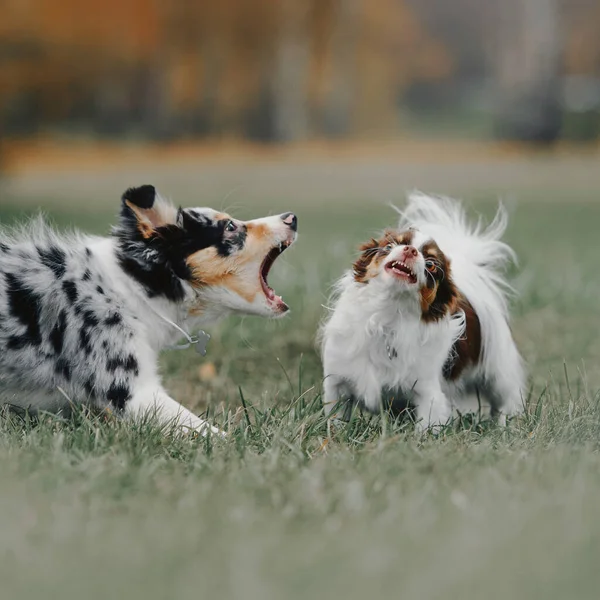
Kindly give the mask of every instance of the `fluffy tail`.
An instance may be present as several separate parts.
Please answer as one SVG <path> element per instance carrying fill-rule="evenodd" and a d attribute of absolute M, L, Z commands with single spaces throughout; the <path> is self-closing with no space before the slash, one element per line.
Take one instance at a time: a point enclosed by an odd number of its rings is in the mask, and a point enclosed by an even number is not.
<path fill-rule="evenodd" d="M 481 218 L 470 224 L 461 201 L 445 197 L 433 197 L 417 192 L 409 194 L 407 206 L 400 211 L 400 227 L 413 226 L 425 232 L 430 232 L 442 250 L 448 254 L 456 254 L 455 258 L 463 258 L 476 266 L 495 269 L 502 269 L 510 262 L 516 262 L 516 256 L 513 250 L 501 240 L 508 223 L 508 217 L 505 207 L 500 203 L 493 221 L 485 228 Z"/>
<path fill-rule="evenodd" d="M 470 222 L 460 201 L 442 197 L 433 197 L 417 192 L 409 195 L 406 207 L 398 211 L 400 215 L 400 229 L 415 227 L 433 239 L 450 260 L 451 270 L 454 282 L 474 308 L 480 319 L 483 341 L 483 359 L 487 371 L 492 370 L 500 356 L 512 351 L 512 338 L 508 325 L 508 298 L 514 291 L 506 279 L 504 273 L 507 266 L 516 260 L 515 252 L 501 239 L 507 227 L 508 219 L 506 209 L 500 205 L 492 222 L 486 227 L 480 219 Z M 521 361 L 516 355 L 515 364 Z M 517 377 L 523 376 L 518 372 Z"/>
<path fill-rule="evenodd" d="M 400 215 L 399 229 L 414 227 L 432 237 L 446 255 L 450 258 L 455 282 L 467 296 L 472 283 L 478 282 L 495 295 L 504 308 L 505 299 L 513 290 L 504 277 L 504 271 L 509 264 L 517 262 L 516 254 L 511 247 L 501 240 L 508 223 L 508 217 L 504 206 L 500 204 L 493 220 L 486 228 L 483 223 L 481 217 L 474 222 L 470 222 L 461 202 L 450 198 L 429 196 L 415 191 L 409 195 L 406 207 L 398 211 Z"/>

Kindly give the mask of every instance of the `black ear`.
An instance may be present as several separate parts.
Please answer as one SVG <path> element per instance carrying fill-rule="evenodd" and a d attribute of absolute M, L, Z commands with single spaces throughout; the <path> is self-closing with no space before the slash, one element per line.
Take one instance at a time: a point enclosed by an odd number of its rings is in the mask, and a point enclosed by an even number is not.
<path fill-rule="evenodd" d="M 144 238 L 149 238 L 158 227 L 177 224 L 177 211 L 171 204 L 160 197 L 152 185 L 146 185 L 126 190 L 122 197 L 121 221 L 128 227 L 135 225 Z"/>
<path fill-rule="evenodd" d="M 154 185 L 141 185 L 143 186 L 127 189 L 122 196 L 122 203 L 128 202 L 142 209 L 151 209 L 154 204 L 156 196 L 156 191 Z"/>

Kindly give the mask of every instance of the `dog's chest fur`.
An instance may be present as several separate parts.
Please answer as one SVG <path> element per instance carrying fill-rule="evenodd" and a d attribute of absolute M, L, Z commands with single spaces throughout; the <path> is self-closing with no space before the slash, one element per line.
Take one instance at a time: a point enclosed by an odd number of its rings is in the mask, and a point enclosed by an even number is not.
<path fill-rule="evenodd" d="M 345 288 L 340 296 L 335 311 L 324 328 L 326 372 L 335 374 L 346 381 L 353 396 L 369 408 L 378 410 L 382 393 L 386 390 L 396 390 L 408 398 L 416 382 L 428 372 L 440 373 L 462 328 L 461 320 L 449 317 L 435 323 L 423 323 L 419 317 L 416 305 L 412 311 L 409 304 L 401 304 L 378 296 L 378 292 L 356 286 L 347 277 L 344 283 Z"/>

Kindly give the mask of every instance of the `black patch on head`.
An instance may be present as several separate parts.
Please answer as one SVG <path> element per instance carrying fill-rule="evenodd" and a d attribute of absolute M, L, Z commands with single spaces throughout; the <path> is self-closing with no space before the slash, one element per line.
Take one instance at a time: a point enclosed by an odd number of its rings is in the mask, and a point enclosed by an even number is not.
<path fill-rule="evenodd" d="M 67 318 L 66 314 L 63 309 L 60 314 L 56 323 L 52 329 L 49 338 L 51 344 L 56 354 L 58 355 L 62 352 L 64 344 L 64 337 L 66 329 L 67 322 Z"/>
<path fill-rule="evenodd" d="M 91 257 L 92 253 L 90 249 L 87 246 L 85 249 L 85 253 L 88 258 Z"/>
<path fill-rule="evenodd" d="M 120 383 L 112 383 L 107 393 L 107 400 L 117 409 L 121 410 L 124 408 L 125 404 L 131 397 L 131 395 L 128 386 Z"/>
<path fill-rule="evenodd" d="M 73 304 L 78 300 L 79 295 L 76 284 L 72 281 L 64 281 L 62 285 L 63 290 L 65 293 L 70 303 Z"/>
<path fill-rule="evenodd" d="M 41 261 L 44 265 L 52 271 L 57 279 L 61 279 L 64 275 L 66 270 L 66 255 L 63 250 L 55 246 L 51 246 L 48 248 L 42 248 L 38 247 L 37 251 Z"/>
<path fill-rule="evenodd" d="M 88 269 L 86 269 L 82 276 L 82 280 L 85 281 L 89 281 L 91 278 L 91 271 Z"/>
<path fill-rule="evenodd" d="M 228 256 L 242 249 L 246 243 L 247 233 L 247 229 L 245 225 L 236 224 L 236 230 L 231 232 L 226 230 L 229 220 L 228 220 L 218 222 L 223 228 L 223 235 L 220 242 L 216 245 L 218 253 L 223 256 Z"/>
<path fill-rule="evenodd" d="M 127 372 L 133 372 L 137 376 L 139 373 L 139 368 L 137 359 L 132 355 L 125 356 L 127 357 L 120 356 L 107 359 L 106 367 L 109 372 L 114 373 L 117 369 L 121 369 Z"/>
<path fill-rule="evenodd" d="M 0 243 L 0 251 L 4 253 L 8 253 L 10 249 L 9 246 L 1 242 Z"/>
<path fill-rule="evenodd" d="M 119 245 L 118 258 L 123 270 L 142 285 L 150 297 L 162 296 L 174 301 L 181 301 L 184 297 L 184 290 L 181 280 L 190 280 L 191 270 L 187 264 L 188 257 L 201 250 L 214 246 L 218 253 L 225 256 L 244 246 L 247 233 L 243 225 L 239 224 L 234 232 L 225 232 L 228 220 L 215 221 L 209 217 L 195 211 L 179 209 L 175 222 L 159 226 L 152 230 L 140 231 L 138 220 L 135 214 L 124 202 L 128 201 L 143 209 L 151 209 L 154 203 L 156 193 L 153 185 L 127 190 L 123 196 L 123 204 L 120 226 L 113 230 Z"/>
<path fill-rule="evenodd" d="M 134 188 L 130 188 L 126 190 L 122 197 L 122 202 L 128 201 L 142 209 L 150 209 L 154 204 L 156 196 L 156 191 L 154 186 L 150 185 L 144 185 Z"/>
<path fill-rule="evenodd" d="M 228 256 L 234 252 L 243 248 L 247 235 L 247 229 L 245 225 L 235 223 L 236 228 L 233 232 L 225 231 L 230 219 L 223 219 L 215 222 L 205 216 L 194 211 L 182 210 L 180 216 L 182 233 L 181 246 L 185 258 L 201 250 L 211 247 L 215 247 L 220 255 Z"/>
<path fill-rule="evenodd" d="M 104 295 L 104 293 L 105 293 L 103 289 L 99 284 L 96 288 L 96 290 L 100 295 Z"/>
<path fill-rule="evenodd" d="M 26 344 L 37 345 L 41 344 L 41 335 L 39 322 L 41 310 L 41 297 L 28 287 L 13 274 L 8 273 L 5 275 L 7 286 L 7 295 L 8 303 L 11 315 L 19 320 L 26 328 L 26 332 L 20 336 L 14 336 L 9 341 L 9 346 L 12 342 L 14 349 L 24 347 Z"/>
<path fill-rule="evenodd" d="M 84 351 L 87 355 L 91 354 L 92 350 L 91 344 L 91 340 L 89 332 L 85 327 L 80 329 L 79 336 L 80 344 Z"/>
<path fill-rule="evenodd" d="M 122 318 L 120 314 L 116 312 L 115 312 L 105 319 L 105 324 L 108 326 L 116 326 L 122 323 Z"/>

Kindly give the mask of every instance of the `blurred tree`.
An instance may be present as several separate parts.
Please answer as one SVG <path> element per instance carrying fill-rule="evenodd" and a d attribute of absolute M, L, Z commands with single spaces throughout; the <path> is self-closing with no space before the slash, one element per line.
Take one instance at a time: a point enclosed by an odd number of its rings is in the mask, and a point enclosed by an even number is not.
<path fill-rule="evenodd" d="M 279 23 L 274 51 L 274 58 L 272 66 L 271 85 L 274 140 L 279 141 L 291 141 L 305 138 L 308 133 L 308 71 L 310 47 L 309 30 L 309 2 L 298 2 L 298 0 L 280 0 L 278 4 L 279 16 Z"/>
<path fill-rule="evenodd" d="M 554 142 L 559 136 L 562 123 L 562 70 L 563 40 L 562 17 L 558 0 L 507 0 L 496 4 L 495 25 L 496 30 L 494 60 L 496 88 L 496 131 L 499 138 L 525 141 L 545 144 Z"/>
<path fill-rule="evenodd" d="M 345 135 L 350 131 L 353 105 L 353 98 L 356 93 L 357 79 L 357 41 L 359 33 L 360 5 L 360 0 L 337 0 L 334 5 L 332 33 L 329 37 L 329 50 L 330 62 L 328 83 L 323 112 L 323 130 L 326 134 L 336 136 Z"/>
<path fill-rule="evenodd" d="M 106 0 L 100 4 L 68 0 L 0 0 L 0 111 L 12 132 L 31 134 L 56 126 L 115 136 L 137 134 L 162 139 L 199 135 L 249 136 L 255 139 L 289 141 L 312 135 L 387 134 L 398 130 L 398 101 L 412 82 L 444 79 L 453 72 L 453 59 L 444 42 L 429 34 L 408 0 L 221 0 L 217 2 L 177 0 Z"/>
<path fill-rule="evenodd" d="M 579 141 L 596 141 L 600 136 L 600 37 L 597 32 L 600 21 L 600 2 L 596 0 L 577 0 L 572 10 L 566 14 L 566 34 L 565 69 L 568 76 L 565 83 L 565 114 L 562 135 L 567 138 Z"/>

